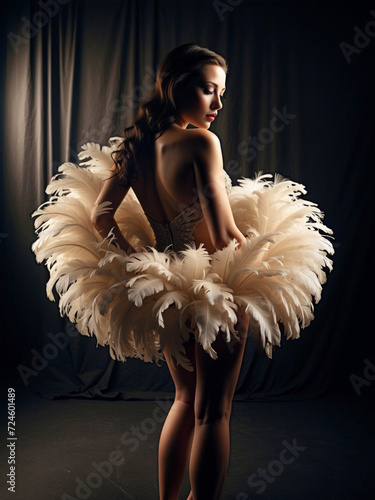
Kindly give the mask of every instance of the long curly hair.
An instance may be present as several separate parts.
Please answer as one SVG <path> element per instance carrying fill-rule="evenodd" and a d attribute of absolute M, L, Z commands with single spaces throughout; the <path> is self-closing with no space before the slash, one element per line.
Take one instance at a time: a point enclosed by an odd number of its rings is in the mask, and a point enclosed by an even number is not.
<path fill-rule="evenodd" d="M 221 55 L 192 43 L 188 43 L 177 47 L 167 54 L 158 68 L 155 85 L 151 98 L 139 106 L 135 122 L 132 126 L 124 129 L 123 134 L 124 140 L 119 149 L 112 154 L 115 166 L 115 171 L 122 183 L 130 185 L 132 179 L 137 178 L 138 165 L 143 158 L 147 157 L 155 140 L 163 134 L 178 117 L 179 111 L 176 102 L 176 93 L 181 92 L 189 81 L 200 74 L 205 65 L 218 65 L 227 73 L 228 67 L 226 61 Z"/>

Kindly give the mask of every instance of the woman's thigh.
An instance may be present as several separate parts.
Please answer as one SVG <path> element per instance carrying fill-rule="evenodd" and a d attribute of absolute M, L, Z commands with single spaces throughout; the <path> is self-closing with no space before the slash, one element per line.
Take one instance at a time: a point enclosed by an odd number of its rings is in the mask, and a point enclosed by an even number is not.
<path fill-rule="evenodd" d="M 165 358 L 176 389 L 176 399 L 188 404 L 194 404 L 196 383 L 196 373 L 195 350 L 195 341 L 193 338 L 185 343 L 184 346 L 186 351 L 186 355 L 192 365 L 193 371 L 189 371 L 177 364 L 174 358 L 173 358 L 167 345 L 164 349 L 163 352 Z"/>
<path fill-rule="evenodd" d="M 212 359 L 207 352 L 203 350 L 202 345 L 196 344 L 196 368 L 197 378 L 195 406 L 196 404 L 196 418 L 203 418 L 211 412 L 217 414 L 222 412 L 230 414 L 232 401 L 240 372 L 247 337 L 249 321 L 246 315 L 241 311 L 238 315 L 238 321 L 236 328 L 238 333 L 239 339 L 228 343 L 226 339 L 226 334 L 220 331 L 215 342 L 212 345 L 218 355 L 218 359 Z"/>
<path fill-rule="evenodd" d="M 207 353 L 193 338 L 185 344 L 186 354 L 193 367 L 193 371 L 189 371 L 177 364 L 172 356 L 168 347 L 164 348 L 164 355 L 176 389 L 176 398 L 188 404 L 195 403 L 196 408 L 201 408 L 211 404 L 215 406 L 223 404 L 231 404 L 241 367 L 248 330 L 249 321 L 246 315 L 241 311 L 238 315 L 238 322 L 236 326 L 239 340 L 234 339 L 228 344 L 225 334 L 220 331 L 213 346 L 219 357 L 215 360 Z"/>

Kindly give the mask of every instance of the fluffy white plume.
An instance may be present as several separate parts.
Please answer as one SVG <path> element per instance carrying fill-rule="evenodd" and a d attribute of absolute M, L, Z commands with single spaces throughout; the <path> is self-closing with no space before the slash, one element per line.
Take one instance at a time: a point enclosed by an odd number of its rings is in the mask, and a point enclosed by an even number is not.
<path fill-rule="evenodd" d="M 315 204 L 300 197 L 307 192 L 303 185 L 275 176 L 259 174 L 255 179 L 241 179 L 231 192 L 230 201 L 236 224 L 247 237 L 240 247 L 234 240 L 225 248 L 210 255 L 202 245 L 197 248 L 193 245 L 178 255 L 170 251 L 161 252 L 155 251 L 155 236 L 134 193 L 131 189 L 116 212 L 116 220 L 125 237 L 138 252 L 128 255 L 119 249 L 112 233 L 103 241 L 91 224 L 90 213 L 104 180 L 109 177 L 112 163 L 111 153 L 121 145 L 122 138 L 112 138 L 108 148 L 90 142 L 82 147 L 80 167 L 66 162 L 45 190 L 52 197 L 33 214 L 38 238 L 32 247 L 38 262 L 45 261 L 51 276 L 46 288 L 48 297 L 54 301 L 53 288 L 58 293 L 60 313 L 67 315 L 83 335 L 96 335 L 99 344 L 109 346 L 112 357 L 121 360 L 131 357 L 158 362 L 163 359 L 162 350 L 167 344 L 177 363 L 191 370 L 183 345 L 192 333 L 213 358 L 218 357 L 213 346 L 219 329 L 226 332 L 228 342 L 236 335 L 237 309 L 242 306 L 249 317 L 254 336 L 258 337 L 268 356 L 280 345 L 280 322 L 287 338 L 298 338 L 301 329 L 309 325 L 313 318 L 313 305 L 319 301 L 327 270 L 332 270 L 333 243 L 325 236 L 333 232 L 323 224 L 323 214 Z M 97 207 L 97 214 L 111 211 L 111 203 L 105 202 Z"/>

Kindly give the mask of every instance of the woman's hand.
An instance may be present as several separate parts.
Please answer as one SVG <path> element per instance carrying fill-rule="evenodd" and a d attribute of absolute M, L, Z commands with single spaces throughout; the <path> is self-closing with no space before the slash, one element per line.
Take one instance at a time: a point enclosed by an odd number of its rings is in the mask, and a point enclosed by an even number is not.
<path fill-rule="evenodd" d="M 94 227 L 103 239 L 107 237 L 111 230 L 113 233 L 120 248 L 127 253 L 131 253 L 135 252 L 135 250 L 124 237 L 119 228 L 117 223 L 114 218 L 112 214 L 104 214 L 97 216 L 95 214 L 97 207 L 96 203 L 93 207 L 92 212 L 91 220 Z"/>

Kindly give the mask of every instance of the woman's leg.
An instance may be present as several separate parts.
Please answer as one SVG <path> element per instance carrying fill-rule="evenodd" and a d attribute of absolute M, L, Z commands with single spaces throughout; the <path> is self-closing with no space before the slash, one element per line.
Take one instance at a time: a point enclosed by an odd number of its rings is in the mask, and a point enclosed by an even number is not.
<path fill-rule="evenodd" d="M 160 438 L 159 445 L 159 488 L 160 500 L 177 500 L 180 488 L 189 457 L 194 427 L 194 405 L 196 380 L 195 363 L 195 340 L 192 340 L 185 345 L 186 349 L 186 353 L 194 368 L 194 372 L 190 372 L 175 363 L 173 366 L 170 354 L 167 348 L 163 351 L 175 386 L 175 399 L 164 424 Z"/>
<path fill-rule="evenodd" d="M 248 329 L 248 319 L 241 313 L 237 326 L 237 331 L 242 340 L 229 345 L 224 338 L 224 334 L 220 332 L 213 346 L 218 355 L 218 359 L 214 360 L 206 353 L 200 345 L 196 344 L 196 361 L 197 381 L 195 403 L 195 427 L 190 459 L 190 478 L 192 490 L 192 499 L 197 500 L 219 500 L 222 490 L 229 459 L 230 446 L 229 423 L 232 405 L 232 401 L 241 366 Z"/>

